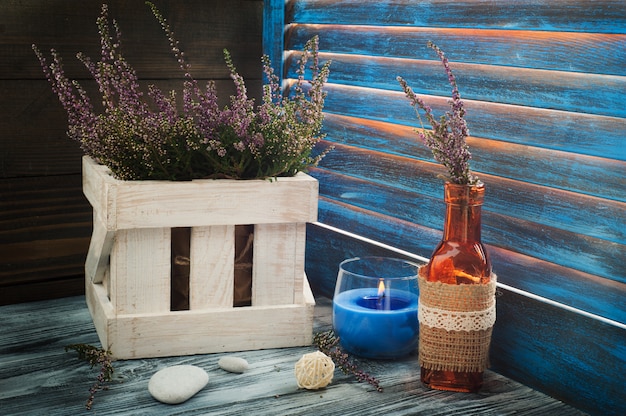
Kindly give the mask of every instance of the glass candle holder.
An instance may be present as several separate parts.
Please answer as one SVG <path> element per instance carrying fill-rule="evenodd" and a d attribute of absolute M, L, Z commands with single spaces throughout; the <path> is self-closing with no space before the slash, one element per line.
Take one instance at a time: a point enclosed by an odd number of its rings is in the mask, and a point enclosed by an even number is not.
<path fill-rule="evenodd" d="M 365 257 L 345 260 L 340 264 L 333 301 L 333 330 L 340 339 L 340 344 L 345 351 L 358 356 L 375 359 L 392 359 L 401 357 L 417 351 L 418 339 L 418 265 L 406 260 L 382 257 Z"/>

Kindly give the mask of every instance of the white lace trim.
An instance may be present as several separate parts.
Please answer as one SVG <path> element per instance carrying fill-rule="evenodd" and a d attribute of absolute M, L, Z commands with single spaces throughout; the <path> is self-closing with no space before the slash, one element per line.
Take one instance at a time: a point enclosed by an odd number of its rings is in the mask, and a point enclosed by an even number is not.
<path fill-rule="evenodd" d="M 458 311 L 450 311 L 442 309 L 425 306 L 420 303 L 418 307 L 418 318 L 420 325 L 423 324 L 432 328 L 436 328 L 443 329 L 447 331 L 475 331 L 486 330 L 494 325 L 496 318 L 495 301 L 492 306 L 484 310 L 464 312 Z"/>

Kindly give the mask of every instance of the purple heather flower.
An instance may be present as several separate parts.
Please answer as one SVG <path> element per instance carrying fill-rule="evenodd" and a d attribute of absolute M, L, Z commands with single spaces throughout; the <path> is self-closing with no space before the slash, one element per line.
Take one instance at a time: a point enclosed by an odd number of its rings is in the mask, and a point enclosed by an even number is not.
<path fill-rule="evenodd" d="M 450 104 L 450 110 L 443 115 L 437 120 L 433 114 L 432 110 L 421 98 L 416 95 L 412 89 L 402 77 L 398 76 L 397 79 L 410 103 L 415 109 L 418 118 L 423 127 L 422 121 L 419 110 L 423 111 L 427 120 L 431 126 L 431 130 L 417 130 L 418 136 L 431 150 L 435 159 L 447 168 L 450 181 L 457 184 L 475 184 L 479 180 L 470 171 L 469 161 L 472 157 L 465 139 L 470 134 L 464 117 L 466 112 L 457 86 L 456 79 L 450 68 L 448 60 L 443 51 L 432 42 L 428 42 L 428 47 L 432 48 L 438 55 L 443 65 L 452 89 Z"/>
<path fill-rule="evenodd" d="M 84 89 L 75 81 L 71 81 L 65 76 L 60 56 L 52 49 L 52 62 L 48 64 L 42 53 L 33 45 L 44 72 L 68 115 L 68 136 L 79 142 L 84 152 L 109 167 L 118 178 L 128 180 L 147 179 L 240 178 L 260 178 L 292 175 L 317 164 L 326 153 L 311 157 L 312 148 L 324 137 L 320 134 L 323 117 L 322 111 L 325 97 L 322 88 L 328 77 L 330 61 L 319 67 L 317 37 L 307 43 L 303 51 L 294 94 L 285 98 L 267 56 L 262 57 L 263 70 L 268 80 L 263 92 L 263 103 L 256 108 L 252 99 L 248 98 L 244 79 L 236 70 L 228 50 L 223 53 L 236 89 L 228 107 L 219 108 L 215 84 L 210 80 L 204 90 L 193 77 L 186 57 L 167 22 L 153 4 L 148 3 L 165 33 L 175 58 L 184 74 L 181 96 L 182 105 L 179 109 L 176 91 L 164 92 L 150 85 L 146 98 L 139 85 L 139 78 L 122 54 L 121 31 L 116 21 L 108 19 L 108 6 L 104 5 L 96 22 L 101 40 L 101 58 L 97 63 L 80 52 L 76 57 L 84 64 L 98 85 L 103 111 L 96 113 Z M 305 63 L 313 58 L 313 75 L 310 81 L 305 80 Z M 309 82 L 308 94 L 303 86 Z"/>

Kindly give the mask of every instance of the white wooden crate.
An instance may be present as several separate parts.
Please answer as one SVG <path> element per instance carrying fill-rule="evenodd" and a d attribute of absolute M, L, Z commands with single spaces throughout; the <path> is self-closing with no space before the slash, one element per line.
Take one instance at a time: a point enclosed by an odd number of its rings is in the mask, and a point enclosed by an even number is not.
<path fill-rule="evenodd" d="M 303 172 L 291 178 L 280 178 L 272 182 L 265 180 L 197 180 L 186 182 L 152 181 L 121 181 L 111 177 L 109 169 L 84 156 L 83 161 L 83 191 L 94 210 L 94 228 L 85 268 L 87 303 L 103 347 L 108 348 L 116 359 L 142 358 L 309 345 L 312 341 L 313 310 L 315 303 L 304 270 L 306 222 L 317 221 L 318 182 Z M 191 227 L 189 311 L 170 311 L 171 231 L 172 227 Z M 235 224 L 254 224 L 254 248 L 252 272 L 252 306 L 233 307 Z"/>

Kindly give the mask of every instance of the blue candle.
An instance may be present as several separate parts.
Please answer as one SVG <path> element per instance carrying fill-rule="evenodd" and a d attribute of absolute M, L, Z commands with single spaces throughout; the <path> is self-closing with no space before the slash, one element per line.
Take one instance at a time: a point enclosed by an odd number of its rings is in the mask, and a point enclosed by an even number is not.
<path fill-rule="evenodd" d="M 348 352 L 365 358 L 388 359 L 395 358 L 407 355 L 417 349 L 418 335 L 418 322 L 417 315 L 418 295 L 407 291 L 390 289 L 385 290 L 381 296 L 376 288 L 361 288 L 348 290 L 335 294 L 333 301 L 333 325 L 335 333 L 340 339 L 341 346 Z"/>

